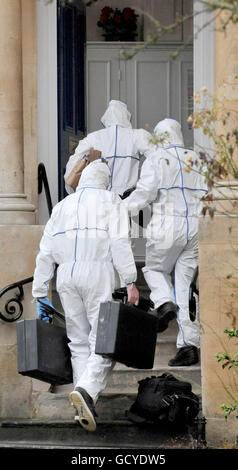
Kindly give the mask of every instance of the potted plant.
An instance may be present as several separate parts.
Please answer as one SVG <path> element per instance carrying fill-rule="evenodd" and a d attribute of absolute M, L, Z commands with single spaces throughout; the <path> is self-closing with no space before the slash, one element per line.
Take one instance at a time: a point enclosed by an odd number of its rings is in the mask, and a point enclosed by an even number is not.
<path fill-rule="evenodd" d="M 106 5 L 101 11 L 100 18 L 96 25 L 102 28 L 104 32 L 103 35 L 106 41 L 134 41 L 137 35 L 137 21 L 138 15 L 136 14 L 134 9 L 128 7 L 121 10 L 117 9 L 119 8 L 114 9 Z"/>

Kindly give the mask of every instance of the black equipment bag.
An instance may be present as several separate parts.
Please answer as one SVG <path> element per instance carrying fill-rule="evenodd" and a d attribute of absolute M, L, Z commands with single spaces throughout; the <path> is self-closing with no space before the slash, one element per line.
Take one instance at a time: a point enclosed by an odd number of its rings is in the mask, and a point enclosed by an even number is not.
<path fill-rule="evenodd" d="M 69 341 L 67 337 L 65 328 L 42 321 L 38 319 L 21 320 L 17 324 L 18 367 L 18 373 L 46 382 L 59 385 L 73 383 L 70 350 L 68 346 Z"/>
<path fill-rule="evenodd" d="M 160 376 L 152 376 L 138 382 L 139 384 L 138 393 L 135 401 L 132 405 L 127 413 L 127 416 L 129 420 L 135 423 L 140 424 L 151 422 L 156 423 L 184 424 L 190 424 L 197 415 L 199 411 L 199 397 L 193 393 L 191 384 L 188 382 L 182 381 L 176 378 L 170 373 L 165 373 Z"/>
<path fill-rule="evenodd" d="M 117 301 L 110 301 L 101 303 L 100 307 L 96 342 L 95 353 L 126 365 L 126 366 L 141 369 L 149 369 L 153 368 L 157 334 L 156 329 L 157 321 L 156 317 L 134 306 Z"/>

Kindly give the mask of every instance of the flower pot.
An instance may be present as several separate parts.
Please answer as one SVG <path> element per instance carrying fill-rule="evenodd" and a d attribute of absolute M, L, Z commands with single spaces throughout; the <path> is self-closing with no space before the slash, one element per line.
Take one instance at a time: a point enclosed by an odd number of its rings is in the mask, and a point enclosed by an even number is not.
<path fill-rule="evenodd" d="M 103 34 L 104 39 L 105 37 L 105 41 L 125 41 L 123 42 L 135 41 L 136 35 L 138 34 L 128 31 L 123 32 L 119 31 L 105 31 Z"/>

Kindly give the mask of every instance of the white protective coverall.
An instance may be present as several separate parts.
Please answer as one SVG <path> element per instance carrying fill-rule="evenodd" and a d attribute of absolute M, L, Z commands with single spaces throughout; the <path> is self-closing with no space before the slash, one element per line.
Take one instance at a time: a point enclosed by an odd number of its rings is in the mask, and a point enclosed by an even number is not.
<path fill-rule="evenodd" d="M 191 321 L 189 315 L 189 289 L 194 271 L 198 264 L 198 217 L 201 212 L 202 206 L 201 198 L 206 194 L 207 190 L 205 179 L 198 171 L 195 164 L 198 157 L 194 151 L 185 149 L 180 124 L 173 119 L 163 119 L 155 128 L 156 133 L 164 135 L 169 134 L 168 139 L 163 143 L 164 148 L 157 148 L 154 154 L 150 155 L 143 164 L 140 177 L 136 189 L 124 202 L 131 212 L 135 214 L 149 203 L 153 202 L 152 207 L 152 216 L 146 231 L 146 261 L 143 270 L 145 279 L 151 291 L 151 298 L 156 308 L 169 301 L 175 302 L 179 308 L 177 315 L 179 330 L 177 341 L 177 348 L 192 345 L 199 348 L 199 320 Z M 171 272 L 174 272 L 174 283 L 172 284 Z"/>
<path fill-rule="evenodd" d="M 90 164 L 84 169 L 79 184 L 75 193 L 68 196 L 54 207 L 50 220 L 46 224 L 43 236 L 40 243 L 40 251 L 37 257 L 32 291 L 33 297 L 47 297 L 49 282 L 54 273 L 55 264 L 58 263 L 57 276 L 57 288 L 65 313 L 67 334 L 70 341 L 69 346 L 71 351 L 74 385 L 83 387 L 96 402 L 100 393 L 105 387 L 110 373 L 114 364 L 109 360 L 95 354 L 95 345 L 100 302 L 111 300 L 114 289 L 114 266 L 126 284 L 136 281 L 137 274 L 133 256 L 128 239 L 128 214 L 121 204 L 119 196 L 107 190 L 110 179 L 110 171 L 107 164 L 97 160 Z M 119 227 L 119 216 L 121 224 Z"/>
<path fill-rule="evenodd" d="M 101 121 L 105 128 L 88 134 L 84 139 L 80 140 L 74 155 L 71 156 L 66 166 L 65 179 L 68 177 L 73 168 L 79 160 L 89 153 L 90 147 L 102 152 L 102 157 L 106 159 L 111 169 L 111 181 L 108 189 L 122 195 L 124 191 L 135 186 L 138 178 L 140 156 L 144 155 L 146 158 L 153 149 L 151 142 L 151 134 L 143 129 L 133 129 L 130 122 L 131 116 L 126 104 L 117 100 L 111 100 L 106 111 L 102 117 Z M 65 186 L 68 193 L 72 193 L 73 189 L 66 184 Z"/>

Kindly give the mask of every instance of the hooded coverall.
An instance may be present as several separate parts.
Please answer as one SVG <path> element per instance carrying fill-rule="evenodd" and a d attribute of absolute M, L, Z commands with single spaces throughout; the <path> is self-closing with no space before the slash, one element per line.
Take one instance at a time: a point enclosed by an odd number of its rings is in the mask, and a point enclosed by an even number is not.
<path fill-rule="evenodd" d="M 68 196 L 54 207 L 51 217 L 46 226 L 40 244 L 40 251 L 37 257 L 32 291 L 33 297 L 47 297 L 49 282 L 53 276 L 56 262 L 58 264 L 57 275 L 57 288 L 65 313 L 67 334 L 70 341 L 69 345 L 71 352 L 74 385 L 85 389 L 95 402 L 105 386 L 114 365 L 112 361 L 95 354 L 95 345 L 100 302 L 111 300 L 114 289 L 114 266 L 119 273 L 126 285 L 135 282 L 137 274 L 133 256 L 128 239 L 128 214 L 121 204 L 119 196 L 107 190 L 110 179 L 110 171 L 107 164 L 96 160 L 84 169 L 79 184 L 75 193 Z"/>
<path fill-rule="evenodd" d="M 151 297 L 156 309 L 168 301 L 175 302 L 179 308 L 177 315 L 179 330 L 177 338 L 177 348 L 192 345 L 199 348 L 200 341 L 198 317 L 192 322 L 189 315 L 189 289 L 194 271 L 198 264 L 198 217 L 201 212 L 202 206 L 201 198 L 206 194 L 207 190 L 205 179 L 196 168 L 197 155 L 194 151 L 185 149 L 180 124 L 173 119 L 164 119 L 155 126 L 155 132 L 167 137 L 163 144 L 166 148 L 159 148 L 144 161 L 140 177 L 135 190 L 124 202 L 132 214 L 136 214 L 141 209 L 153 201 L 152 216 L 146 231 L 146 259 L 143 271 L 145 279 L 151 291 Z M 174 283 L 172 283 L 172 272 L 174 276 Z"/>
<path fill-rule="evenodd" d="M 80 140 L 74 155 L 71 156 L 66 166 L 65 178 L 66 180 L 73 168 L 79 160 L 89 153 L 90 147 L 102 152 L 102 157 L 106 159 L 111 169 L 111 177 L 110 184 L 108 189 L 122 195 L 126 190 L 135 186 L 138 179 L 139 163 L 141 155 L 147 156 L 154 149 L 150 142 L 151 138 L 151 134 L 143 129 L 133 129 L 130 122 L 131 116 L 126 104 L 117 100 L 111 100 L 107 109 L 101 119 L 101 121 L 105 128 L 88 134 L 84 139 Z M 68 193 L 72 193 L 73 189 L 66 184 L 65 186 Z"/>

